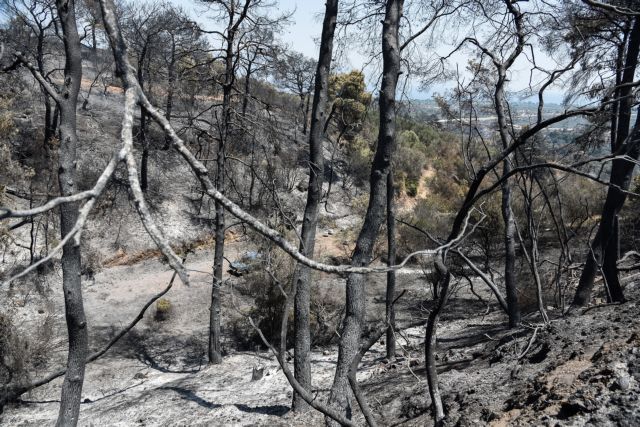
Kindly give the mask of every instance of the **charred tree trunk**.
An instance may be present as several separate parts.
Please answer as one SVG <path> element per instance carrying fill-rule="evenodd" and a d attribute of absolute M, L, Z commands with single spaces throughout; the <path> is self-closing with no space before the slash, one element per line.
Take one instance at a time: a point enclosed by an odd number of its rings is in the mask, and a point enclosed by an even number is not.
<path fill-rule="evenodd" d="M 387 324 L 386 339 L 386 355 L 389 360 L 395 358 L 396 351 L 395 328 L 395 314 L 394 303 L 396 283 L 396 271 L 389 271 L 387 274 L 386 299 L 386 320 Z M 390 170 L 387 177 L 387 241 L 388 257 L 387 264 L 391 266 L 396 264 L 396 232 L 394 194 L 395 190 L 394 185 L 393 170 Z"/>
<path fill-rule="evenodd" d="M 229 24 L 226 38 L 225 59 L 225 75 L 223 85 L 223 97 L 221 113 L 218 122 L 218 139 L 215 184 L 218 191 L 224 194 L 226 189 L 225 187 L 226 145 L 231 125 L 232 107 L 232 92 L 235 81 L 235 55 L 234 46 L 236 33 L 246 11 L 239 17 L 238 21 L 234 22 L 234 9 L 232 8 L 229 17 Z M 211 298 L 208 351 L 209 364 L 218 364 L 222 362 L 221 343 L 221 287 L 223 283 L 223 271 L 225 236 L 225 211 L 223 205 L 216 200 L 215 205 L 216 218 L 215 223 L 215 240 L 213 274 L 214 272 Z M 251 0 L 246 0 L 246 8 Z"/>
<path fill-rule="evenodd" d="M 322 189 L 324 181 L 324 164 L 323 143 L 328 101 L 329 79 L 333 50 L 333 43 L 338 11 L 338 0 L 327 0 L 323 23 L 319 56 L 316 72 L 311 126 L 309 140 L 309 182 L 306 203 L 301 232 L 300 252 L 312 259 L 314 255 L 315 241 L 319 208 L 322 197 Z M 294 287 L 295 291 L 294 308 L 294 334 L 295 338 L 294 351 L 294 374 L 299 384 L 307 390 L 311 391 L 310 346 L 311 341 L 309 320 L 310 304 L 311 272 L 310 268 L 299 264 L 294 275 Z M 294 393 L 293 406 L 294 411 L 308 411 L 309 405 L 298 393 Z"/>
<path fill-rule="evenodd" d="M 511 204 L 511 186 L 509 180 L 505 180 L 501 186 L 502 196 L 501 212 L 504 224 L 505 268 L 504 272 L 505 276 L 505 285 L 509 322 L 509 328 L 517 327 L 521 321 L 521 315 L 517 295 L 515 271 L 516 258 L 515 243 L 515 224 Z M 503 176 L 509 174 L 511 170 L 510 160 L 508 157 L 503 163 Z"/>
<path fill-rule="evenodd" d="M 385 7 L 385 17 L 383 21 L 382 40 L 383 74 L 379 99 L 380 129 L 370 177 L 370 198 L 363 225 L 357 240 L 351 264 L 355 266 L 365 266 L 371 262 L 375 242 L 385 218 L 386 198 L 386 180 L 390 169 L 396 134 L 396 113 L 395 108 L 397 83 L 400 69 L 399 29 L 404 0 L 387 0 Z M 346 312 L 341 333 L 337 367 L 330 395 L 330 403 L 349 418 L 351 416 L 350 389 L 348 378 L 350 365 L 360 346 L 360 338 L 365 312 L 365 302 L 364 287 L 366 276 L 358 274 L 350 274 L 347 279 L 346 290 Z M 328 419 L 327 424 L 333 424 Z"/>
<path fill-rule="evenodd" d="M 441 426 L 446 416 L 439 387 L 437 369 L 435 356 L 437 340 L 437 326 L 441 312 L 446 304 L 449 297 L 449 286 L 451 279 L 451 275 L 438 255 L 434 264 L 435 270 L 439 276 L 434 286 L 438 288 L 440 296 L 436 301 L 436 305 L 431 311 L 429 315 L 425 331 L 425 365 L 434 421 L 434 426 Z"/>
<path fill-rule="evenodd" d="M 255 169 L 256 160 L 255 156 L 256 146 L 256 142 L 255 135 L 251 135 L 251 142 L 250 165 L 250 175 L 249 196 L 248 201 L 250 210 L 254 205 L 254 199 L 253 197 L 256 179 L 256 175 L 257 173 Z"/>
<path fill-rule="evenodd" d="M 619 152 L 628 156 L 633 160 L 617 159 L 612 162 L 610 183 L 613 185 L 609 187 L 603 208 L 600 223 L 589 252 L 572 305 L 578 307 L 588 306 L 590 299 L 596 273 L 605 258 L 605 251 L 610 248 L 609 241 L 614 239 L 617 234 L 617 217 L 627 197 L 625 192 L 629 189 L 633 176 L 633 171 L 640 152 L 640 113 L 638 116 L 633 131 L 620 148 Z M 608 283 L 605 276 L 608 300 L 618 302 L 624 302 L 624 294 L 618 282 Z"/>
<path fill-rule="evenodd" d="M 45 152 L 47 150 L 51 141 L 56 136 L 58 119 L 57 112 L 58 106 L 53 101 L 51 97 L 46 90 L 41 90 L 44 97 L 45 114 L 44 141 Z M 38 39 L 36 49 L 36 63 L 38 71 L 42 76 L 46 76 L 44 57 L 44 41 L 45 33 L 43 28 L 39 25 Z"/>
<path fill-rule="evenodd" d="M 174 100 L 174 96 L 176 77 L 176 44 L 174 38 L 172 37 L 171 51 L 170 55 L 170 60 L 168 66 L 168 82 L 166 103 L 165 112 L 165 116 L 170 123 L 172 116 L 173 104 Z M 163 148 L 165 150 L 170 148 L 170 139 L 167 135 L 165 138 L 165 144 Z"/>
<path fill-rule="evenodd" d="M 608 300 L 618 302 L 624 301 L 624 294 L 618 276 L 617 264 L 619 251 L 618 214 L 627 196 L 619 189 L 628 190 L 634 167 L 627 162 L 615 160 L 612 164 L 612 170 L 610 180 L 611 185 L 608 190 L 598 230 L 589 250 L 585 266 L 582 272 L 573 302 L 575 306 L 586 306 L 590 299 L 596 274 L 602 268 Z M 634 150 L 633 140 L 627 141 L 630 132 L 631 112 L 634 100 L 632 84 L 638 63 L 638 57 L 640 50 L 640 18 L 636 18 L 629 37 L 625 63 L 620 84 L 626 85 L 615 91 L 619 98 L 614 114 L 618 113 L 617 118 L 612 118 L 612 152 L 631 155 Z"/>
<path fill-rule="evenodd" d="M 305 100 L 304 103 L 303 124 L 303 135 L 307 135 L 308 125 L 308 121 L 310 106 L 310 94 L 308 93 L 304 96 Z"/>
<path fill-rule="evenodd" d="M 517 295 L 515 271 L 516 257 L 515 244 L 516 238 L 515 221 L 513 217 L 512 206 L 512 192 L 510 180 L 506 179 L 501 185 L 502 200 L 501 201 L 501 210 L 504 226 L 505 268 L 504 266 L 505 285 L 509 322 L 509 328 L 517 327 L 521 321 L 521 315 Z M 502 148 L 506 150 L 510 143 L 511 139 L 508 130 L 507 119 L 505 109 L 505 101 L 504 86 L 506 82 L 506 67 L 502 64 L 498 66 L 498 79 L 494 96 L 495 108 L 497 116 L 500 137 L 502 144 Z M 507 176 L 512 171 L 511 160 L 511 156 L 507 156 L 503 162 L 503 176 Z"/>
<path fill-rule="evenodd" d="M 215 202 L 215 209 L 216 214 L 215 227 L 214 263 L 213 268 L 214 273 L 211 300 L 210 315 L 210 330 L 208 350 L 208 355 L 209 363 L 214 364 L 222 363 L 221 342 L 221 288 L 223 281 L 224 246 L 225 242 L 225 213 L 224 208 L 219 202 Z M 228 122 L 230 118 L 231 84 L 225 84 L 223 99 L 223 104 L 222 119 L 219 125 L 221 129 L 217 148 L 216 175 L 215 179 L 216 187 L 223 195 L 225 191 L 225 150 Z"/>
<path fill-rule="evenodd" d="M 80 246 L 72 239 L 63 247 L 62 263 L 65 312 L 69 343 L 67 371 L 62 387 L 60 409 L 56 426 L 75 426 L 78 421 L 80 404 L 88 346 L 87 324 L 84 311 L 81 284 L 81 257 Z M 76 24 L 74 0 L 57 0 L 56 5 L 64 36 L 63 40 L 66 59 L 64 75 L 64 82 L 60 99 L 60 124 L 59 133 L 60 137 L 59 160 L 59 185 L 62 196 L 70 196 L 76 192 L 75 181 L 77 137 L 76 130 L 76 108 L 82 75 L 81 47 Z M 60 206 L 61 232 L 62 236 L 68 234 L 74 226 L 78 216 L 78 203 L 68 203 Z"/>
<path fill-rule="evenodd" d="M 247 66 L 245 79 L 244 84 L 244 89 L 242 107 L 242 117 L 245 118 L 247 112 L 249 99 L 251 88 L 251 77 L 253 61 L 249 61 Z"/>
<path fill-rule="evenodd" d="M 142 150 L 140 170 L 140 182 L 142 191 L 146 192 L 148 188 L 148 162 L 149 150 L 147 138 L 147 113 L 145 109 L 141 107 L 140 112 L 140 123 L 138 135 L 138 142 Z M 145 80 L 144 81 L 145 72 L 144 74 L 145 68 L 144 64 L 146 59 L 148 42 L 144 44 L 138 63 L 137 78 L 142 90 L 144 90 Z"/>

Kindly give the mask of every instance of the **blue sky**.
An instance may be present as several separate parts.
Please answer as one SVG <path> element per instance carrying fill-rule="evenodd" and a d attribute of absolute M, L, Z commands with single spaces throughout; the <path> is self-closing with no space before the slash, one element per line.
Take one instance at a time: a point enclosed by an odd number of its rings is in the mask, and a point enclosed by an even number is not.
<path fill-rule="evenodd" d="M 314 40 L 320 36 L 322 23 L 322 17 L 321 15 L 324 11 L 325 2 L 321 0 L 277 0 L 278 9 L 282 12 L 289 11 L 294 11 L 291 24 L 285 29 L 283 33 L 279 34 L 279 38 L 285 42 L 293 49 L 313 58 L 317 57 L 317 47 Z M 175 2 L 180 4 L 188 10 L 195 12 L 194 17 L 199 17 L 197 11 L 203 8 L 198 6 L 196 1 L 190 0 L 179 0 Z M 203 16 L 202 23 L 206 25 L 207 21 Z"/>
<path fill-rule="evenodd" d="M 298 51 L 313 59 L 317 58 L 318 52 L 316 41 L 321 34 L 322 18 L 325 4 L 324 0 L 277 0 L 278 9 L 282 12 L 294 12 L 289 26 L 284 29 L 282 33 L 278 35 L 280 39 L 290 46 L 293 50 Z M 176 3 L 180 4 L 193 14 L 196 19 L 204 25 L 210 28 L 216 26 L 202 12 L 202 6 L 197 6 L 197 2 L 193 0 L 177 0 Z M 442 93 L 454 84 L 441 84 L 434 86 L 428 93 L 417 91 L 418 82 L 412 82 L 408 92 L 409 98 L 424 99 L 431 98 L 433 92 Z M 363 57 L 356 51 L 350 51 L 348 61 L 347 68 L 361 68 L 364 62 Z M 455 69 L 457 63 L 462 71 L 466 66 L 469 56 L 465 54 L 456 54 L 449 65 Z M 557 103 L 562 101 L 562 94 L 560 90 L 553 90 L 547 90 L 547 102 Z M 525 64 L 522 73 L 517 73 L 514 77 L 514 83 L 519 80 L 528 81 L 528 64 Z M 368 75 L 367 77 L 370 83 L 370 90 L 375 90 L 376 76 Z M 440 45 L 443 56 L 450 47 Z"/>

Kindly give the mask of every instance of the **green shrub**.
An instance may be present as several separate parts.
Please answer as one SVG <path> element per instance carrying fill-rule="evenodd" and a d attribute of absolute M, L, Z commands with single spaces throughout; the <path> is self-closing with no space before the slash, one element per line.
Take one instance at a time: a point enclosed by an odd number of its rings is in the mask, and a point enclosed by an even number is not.
<path fill-rule="evenodd" d="M 173 306 L 169 299 L 164 298 L 160 298 L 155 305 L 156 309 L 154 319 L 158 321 L 163 321 L 167 320 L 170 316 L 173 310 Z"/>

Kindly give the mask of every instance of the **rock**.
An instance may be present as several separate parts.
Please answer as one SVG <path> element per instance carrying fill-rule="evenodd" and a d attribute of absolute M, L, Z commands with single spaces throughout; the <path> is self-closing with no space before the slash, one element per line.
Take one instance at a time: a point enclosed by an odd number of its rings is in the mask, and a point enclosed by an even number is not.
<path fill-rule="evenodd" d="M 620 390 L 625 391 L 629 389 L 631 384 L 631 380 L 629 376 L 627 375 L 620 375 L 616 380 L 611 386 L 611 390 Z"/>

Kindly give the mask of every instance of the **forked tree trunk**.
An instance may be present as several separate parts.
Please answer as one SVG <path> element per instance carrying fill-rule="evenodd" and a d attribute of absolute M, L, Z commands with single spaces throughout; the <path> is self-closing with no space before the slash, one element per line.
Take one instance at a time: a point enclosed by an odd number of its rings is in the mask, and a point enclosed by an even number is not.
<path fill-rule="evenodd" d="M 572 305 L 578 307 L 587 306 L 590 300 L 595 276 L 605 256 L 604 251 L 608 248 L 609 240 L 617 234 L 617 217 L 627 197 L 625 192 L 629 189 L 632 181 L 635 162 L 638 158 L 640 153 L 640 114 L 638 114 L 633 131 L 620 148 L 620 153 L 625 154 L 634 160 L 617 159 L 612 162 L 610 183 L 615 186 L 609 186 L 598 229 L 591 245 L 587 260 L 580 279 Z M 622 288 L 614 283 L 607 282 L 607 296 L 609 301 L 624 302 L 624 296 Z"/>
<path fill-rule="evenodd" d="M 215 224 L 215 237 L 212 293 L 211 297 L 210 318 L 210 331 L 208 351 L 209 364 L 218 364 L 222 362 L 221 343 L 221 288 L 223 281 L 223 270 L 225 235 L 225 213 L 223 205 L 216 201 L 215 206 L 216 219 Z M 217 151 L 215 184 L 218 190 L 223 194 L 225 193 L 225 151 L 230 117 L 231 101 L 231 77 L 228 76 L 223 89 L 223 97 L 222 116 L 219 124 L 220 128 Z M 230 56 L 231 62 L 234 57 Z"/>
<path fill-rule="evenodd" d="M 505 285 L 509 322 L 509 328 L 517 327 L 521 321 L 521 314 L 517 294 L 515 270 L 516 258 L 515 246 L 516 236 L 515 224 L 512 209 L 512 192 L 510 180 L 506 179 L 501 185 L 501 191 L 502 195 L 501 204 L 501 210 L 504 226 L 505 268 L 504 266 Z M 507 149 L 511 141 L 508 131 L 507 119 L 504 105 L 505 101 L 504 86 L 506 82 L 506 70 L 502 64 L 498 68 L 499 77 L 494 95 L 495 111 L 496 109 L 500 137 L 503 149 Z M 511 156 L 508 156 L 503 162 L 503 176 L 507 176 L 511 171 Z"/>
<path fill-rule="evenodd" d="M 365 266 L 371 262 L 375 242 L 385 218 L 386 202 L 386 182 L 390 167 L 395 143 L 396 127 L 395 129 L 396 115 L 395 107 L 396 99 L 396 91 L 400 67 L 399 29 L 404 0 L 387 0 L 385 7 L 382 36 L 383 74 L 379 99 L 380 126 L 376 150 L 373 161 L 370 179 L 370 197 L 365 219 L 356 243 L 351 264 L 355 266 Z M 361 334 L 365 313 L 365 300 L 364 287 L 367 277 L 360 274 L 350 274 L 347 279 L 346 288 L 346 312 L 342 328 L 336 372 L 330 394 L 330 404 L 350 418 L 351 416 L 349 373 L 350 365 L 354 357 L 359 351 Z M 327 424 L 334 425 L 332 421 L 327 419 Z"/>
<path fill-rule="evenodd" d="M 622 167 L 620 161 L 613 161 L 612 166 L 612 171 L 606 200 L 604 205 L 598 230 L 587 254 L 587 260 L 583 269 L 573 302 L 574 306 L 584 306 L 589 303 L 596 274 L 601 267 L 609 301 L 624 302 L 624 294 L 618 276 L 617 262 L 619 257 L 619 235 L 618 214 L 624 203 L 626 196 L 619 188 L 627 190 L 630 184 L 630 179 L 634 169 L 632 164 L 625 163 Z M 616 95 L 619 99 L 613 112 L 618 114 L 612 118 L 612 153 L 625 149 L 622 153 L 633 155 L 627 151 L 634 150 L 632 141 L 627 141 L 630 132 L 631 114 L 634 99 L 632 85 L 638 63 L 638 57 L 640 50 L 640 18 L 636 18 L 629 37 L 623 73 L 619 83 L 623 85 L 628 84 L 616 90 Z"/>
<path fill-rule="evenodd" d="M 88 340 L 87 327 L 83 304 L 81 284 L 81 256 L 80 247 L 72 239 L 63 247 L 62 263 L 65 312 L 69 343 L 67 370 L 63 384 L 57 426 L 75 426 L 78 421 L 81 396 L 85 370 L 85 361 L 88 350 Z M 74 0 L 56 0 L 56 5 L 64 36 L 63 40 L 66 60 L 64 74 L 64 82 L 60 99 L 60 112 L 59 185 L 62 196 L 70 196 L 76 192 L 75 181 L 77 137 L 76 130 L 76 106 L 82 76 L 81 47 L 76 24 Z M 78 203 L 68 203 L 60 206 L 61 233 L 64 237 L 73 228 L 78 217 Z"/>
<path fill-rule="evenodd" d="M 321 202 L 324 179 L 324 164 L 323 143 L 328 101 L 329 77 L 332 59 L 334 35 L 338 11 L 338 0 L 328 0 L 326 3 L 322 31 L 320 49 L 316 72 L 311 126 L 309 140 L 309 182 L 306 203 L 301 232 L 300 252 L 311 259 L 314 255 L 315 242 L 319 208 Z M 295 292 L 294 305 L 294 375 L 297 380 L 306 390 L 311 391 L 310 347 L 311 341 L 309 319 L 310 310 L 311 272 L 309 267 L 298 264 L 294 276 L 294 288 Z M 294 411 L 305 411 L 309 409 L 309 405 L 298 393 L 294 393 L 293 406 Z"/>
<path fill-rule="evenodd" d="M 245 10 L 234 23 L 234 13 L 230 13 L 226 39 L 225 60 L 225 79 L 223 83 L 223 98 L 221 114 L 218 123 L 218 141 L 216 167 L 215 184 L 218 191 L 224 194 L 226 189 L 225 180 L 226 152 L 226 145 L 231 126 L 232 107 L 231 103 L 232 92 L 235 81 L 235 55 L 234 46 L 236 33 L 240 24 L 246 15 L 246 8 L 252 0 L 245 0 Z M 221 343 L 221 287 L 223 283 L 223 271 L 225 236 L 225 211 L 222 204 L 216 201 L 215 206 L 216 217 L 215 226 L 215 239 L 212 292 L 211 297 L 208 354 L 209 363 L 218 364 L 222 362 Z"/>

